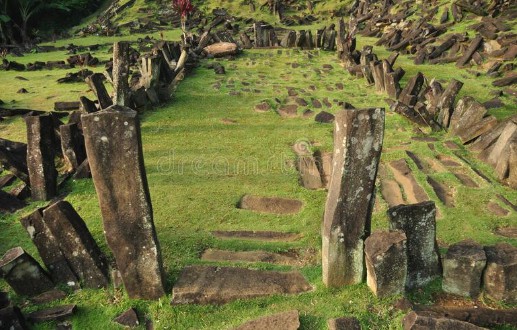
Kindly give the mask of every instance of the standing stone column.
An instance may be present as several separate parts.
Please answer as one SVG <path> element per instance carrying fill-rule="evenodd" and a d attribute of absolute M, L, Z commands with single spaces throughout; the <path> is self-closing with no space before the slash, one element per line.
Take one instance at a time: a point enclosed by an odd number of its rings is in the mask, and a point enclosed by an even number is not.
<path fill-rule="evenodd" d="M 55 196 L 57 192 L 57 173 L 54 162 L 55 154 L 54 140 L 55 142 L 54 127 L 52 117 L 48 115 L 42 115 L 38 116 L 29 116 L 25 118 L 27 129 L 27 163 L 32 196 L 33 200 L 49 200 Z"/>
<path fill-rule="evenodd" d="M 335 118 L 333 168 L 325 209 L 322 237 L 322 256 L 323 282 L 330 287 L 335 287 L 362 282 L 366 274 L 364 256 L 364 240 L 369 236 L 371 223 L 371 215 L 374 203 L 375 181 L 383 142 L 385 113 L 383 108 L 378 109 L 350 110 L 344 110 L 338 113 Z"/>
<path fill-rule="evenodd" d="M 115 42 L 113 46 L 113 86 L 114 88 L 113 103 L 122 106 L 128 106 L 130 95 L 130 91 L 128 79 L 129 77 L 129 42 Z"/>
<path fill-rule="evenodd" d="M 86 158 L 86 154 L 84 146 L 84 140 L 81 132 L 77 123 L 73 124 L 61 125 L 60 127 L 61 141 L 61 145 L 63 156 L 68 166 L 71 171 L 75 171 L 81 164 Z"/>
<path fill-rule="evenodd" d="M 407 205 L 400 205 L 393 207 L 388 210 L 388 215 L 390 219 L 390 229 L 395 230 L 401 230 L 405 232 L 407 239 L 408 263 L 408 273 L 407 277 L 406 288 L 412 289 L 424 286 L 435 278 L 441 275 L 441 266 L 437 242 L 436 241 L 436 208 L 433 201 L 427 201 L 422 203 Z"/>
<path fill-rule="evenodd" d="M 157 299 L 164 295 L 161 253 L 153 221 L 152 207 L 147 182 L 143 158 L 140 127 L 136 111 L 120 106 L 115 105 L 102 111 L 82 116 L 83 129 L 89 162 L 102 213 L 105 233 L 108 244 L 113 252 L 127 292 L 130 298 Z"/>
<path fill-rule="evenodd" d="M 38 209 L 29 215 L 21 219 L 20 221 L 28 233 L 32 241 L 35 245 L 43 262 L 49 271 L 52 278 L 55 283 L 64 283 L 71 287 L 79 287 L 79 282 L 78 280 L 60 249 L 57 241 L 44 221 L 43 216 L 43 207 L 42 209 Z"/>
<path fill-rule="evenodd" d="M 48 291 L 54 287 L 53 283 L 48 275 L 33 257 L 27 253 L 21 248 L 21 247 L 17 247 L 7 251 L 0 261 L 0 274 L 18 295 L 22 295 L 31 297 L 42 293 Z"/>

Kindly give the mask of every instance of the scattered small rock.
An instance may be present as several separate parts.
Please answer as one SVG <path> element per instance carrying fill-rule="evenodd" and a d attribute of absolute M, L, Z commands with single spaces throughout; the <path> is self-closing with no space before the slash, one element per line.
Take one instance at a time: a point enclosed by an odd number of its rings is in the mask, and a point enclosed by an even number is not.
<path fill-rule="evenodd" d="M 17 93 L 22 94 L 29 93 L 27 89 L 23 88 L 22 88 L 18 90 Z"/>
<path fill-rule="evenodd" d="M 333 123 L 335 119 L 335 117 L 334 115 L 330 113 L 325 111 L 321 111 L 315 116 L 315 120 L 316 122 L 325 123 Z"/>

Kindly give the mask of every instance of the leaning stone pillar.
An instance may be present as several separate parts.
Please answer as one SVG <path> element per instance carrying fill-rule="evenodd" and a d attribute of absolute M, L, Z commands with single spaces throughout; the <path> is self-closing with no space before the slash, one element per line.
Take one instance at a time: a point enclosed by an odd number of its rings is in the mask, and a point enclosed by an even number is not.
<path fill-rule="evenodd" d="M 32 196 L 33 200 L 49 200 L 55 196 L 57 192 L 57 173 L 54 162 L 55 154 L 55 148 L 54 143 L 55 139 L 54 132 L 54 124 L 51 116 L 47 115 L 42 115 L 38 116 L 29 116 L 25 118 L 27 129 L 27 163 Z"/>
<path fill-rule="evenodd" d="M 109 246 L 113 252 L 127 292 L 130 298 L 157 299 L 164 295 L 161 253 L 153 221 L 152 208 L 144 166 L 139 119 L 136 112 L 126 107 L 115 105 L 102 111 L 81 116 L 88 158 L 103 217 L 105 235 Z"/>
<path fill-rule="evenodd" d="M 323 282 L 330 287 L 335 287 L 362 282 L 366 275 L 364 255 L 364 241 L 370 234 L 371 217 L 374 201 L 375 182 L 381 151 L 384 132 L 384 125 L 385 113 L 383 108 L 376 109 L 352 110 L 344 110 L 338 113 L 335 118 L 334 141 L 333 168 L 325 209 L 322 238 L 322 254 Z"/>
<path fill-rule="evenodd" d="M 0 261 L 0 274 L 17 294 L 31 297 L 42 293 L 48 291 L 54 287 L 54 286 L 49 276 L 32 256 L 27 253 L 20 247 L 16 247 L 7 251 Z"/>

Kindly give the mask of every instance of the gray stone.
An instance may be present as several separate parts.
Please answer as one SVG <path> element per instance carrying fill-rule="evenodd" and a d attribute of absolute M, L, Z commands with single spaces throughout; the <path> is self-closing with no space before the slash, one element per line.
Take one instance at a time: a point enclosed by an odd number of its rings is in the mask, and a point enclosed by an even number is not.
<path fill-rule="evenodd" d="M 267 197 L 251 195 L 246 195 L 242 197 L 239 203 L 239 208 L 253 211 L 262 213 L 285 214 L 294 214 L 299 212 L 303 208 L 303 203 L 299 200 L 276 197 Z"/>
<path fill-rule="evenodd" d="M 27 129 L 27 138 L 28 142 L 27 149 L 27 161 L 32 197 L 35 200 L 49 200 L 55 196 L 57 192 L 57 173 L 54 162 L 55 154 L 55 148 L 54 143 L 55 139 L 54 132 L 54 124 L 51 116 L 47 115 L 41 115 L 39 116 L 29 116 L 25 118 Z"/>
<path fill-rule="evenodd" d="M 289 311 L 266 316 L 253 320 L 248 321 L 235 329 L 236 330 L 262 330 L 266 329 L 271 330 L 295 330 L 300 327 L 299 314 L 297 310 Z"/>
<path fill-rule="evenodd" d="M 441 267 L 437 241 L 436 240 L 436 210 L 435 203 L 431 201 L 416 204 L 395 206 L 388 210 L 388 215 L 390 219 L 390 229 L 395 230 L 401 230 L 405 232 L 407 239 L 408 263 L 408 274 L 406 284 L 406 289 L 412 289 L 422 287 L 441 275 Z"/>
<path fill-rule="evenodd" d="M 115 105 L 99 112 L 82 116 L 83 129 L 88 157 L 94 183 L 102 213 L 105 234 L 107 242 L 114 255 L 117 267 L 121 272 L 125 288 L 130 298 L 157 299 L 164 295 L 161 252 L 154 225 L 152 208 L 144 164 L 139 120 L 136 112 L 126 107 Z"/>
<path fill-rule="evenodd" d="M 86 153 L 84 143 L 84 139 L 80 130 L 77 124 L 69 124 L 60 126 L 61 144 L 62 151 L 64 159 L 67 164 L 70 171 L 75 171 L 82 163 L 86 158 Z"/>
<path fill-rule="evenodd" d="M 384 122 L 385 116 L 384 109 L 376 109 L 352 110 L 342 110 L 335 116 L 333 168 L 325 209 L 322 237 L 323 242 L 322 251 L 323 282 L 330 287 L 338 287 L 349 284 L 354 284 L 362 282 L 366 275 L 363 249 L 365 238 L 370 234 L 371 216 L 375 199 L 375 181 L 381 152 L 384 133 Z"/>
<path fill-rule="evenodd" d="M 70 204 L 65 201 L 59 201 L 43 210 L 43 219 L 58 244 L 70 267 L 85 287 L 94 288 L 107 287 L 108 283 L 108 265 L 105 257 L 97 245 L 83 220 Z"/>
<path fill-rule="evenodd" d="M 507 243 L 500 243 L 490 247 L 485 247 L 486 256 L 487 256 L 486 268 L 483 277 L 485 295 L 492 299 L 512 303 L 517 302 L 517 248 Z"/>
<path fill-rule="evenodd" d="M 341 317 L 343 318 L 329 319 L 327 323 L 328 327 L 329 330 L 361 330 L 361 326 L 359 320 L 353 317 Z"/>
<path fill-rule="evenodd" d="M 268 296 L 278 294 L 295 294 L 305 292 L 312 290 L 311 286 L 298 271 L 287 272 L 265 271 L 240 268 L 208 266 L 189 266 L 184 268 L 173 288 L 173 295 L 172 304 L 220 304 L 229 302 L 238 299 L 245 299 Z"/>
<path fill-rule="evenodd" d="M 113 103 L 122 106 L 128 106 L 130 98 L 129 77 L 129 42 L 115 42 L 113 45 L 113 69 L 112 73 L 113 79 L 113 88 L 114 92 L 113 97 Z"/>
<path fill-rule="evenodd" d="M 62 283 L 75 288 L 79 288 L 79 282 L 64 255 L 60 249 L 58 242 L 45 222 L 43 216 L 43 212 L 44 208 L 39 208 L 29 215 L 19 220 L 29 235 L 32 241 L 36 247 L 41 258 L 55 283 Z"/>
<path fill-rule="evenodd" d="M 305 188 L 310 189 L 318 189 L 323 187 L 322 179 L 315 160 L 313 156 L 299 156 L 297 163 L 297 167 L 300 174 L 302 184 Z"/>
<path fill-rule="evenodd" d="M 469 323 L 453 319 L 442 317 L 436 316 L 432 316 L 420 315 L 415 312 L 411 312 L 407 314 L 403 320 L 403 330 L 423 330 L 427 329 L 440 330 L 480 330 L 485 329 Z"/>
<path fill-rule="evenodd" d="M 406 235 L 401 231 L 392 231 L 390 232 L 375 232 L 365 240 L 365 253 L 367 273 L 367 284 L 374 294 L 378 297 L 385 297 L 398 294 L 403 293 L 405 287 L 407 272 Z"/>
<path fill-rule="evenodd" d="M 486 254 L 481 245 L 471 240 L 466 240 L 450 246 L 443 260 L 443 276 L 442 289 L 446 292 L 474 299 L 480 295 L 482 274 L 486 264 Z"/>
<path fill-rule="evenodd" d="M 26 252 L 20 247 L 16 247 L 6 252 L 0 261 L 0 274 L 13 290 L 19 295 L 32 297 L 52 289 L 54 286 L 49 276 L 46 272 L 33 257 Z"/>

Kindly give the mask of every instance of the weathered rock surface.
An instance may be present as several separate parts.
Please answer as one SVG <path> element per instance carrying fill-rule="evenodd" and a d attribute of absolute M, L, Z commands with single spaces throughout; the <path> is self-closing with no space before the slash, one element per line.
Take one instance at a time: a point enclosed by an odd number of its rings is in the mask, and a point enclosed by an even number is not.
<path fill-rule="evenodd" d="M 315 160 L 313 156 L 300 156 L 297 161 L 297 167 L 300 174 L 301 181 L 303 186 L 308 189 L 318 189 L 323 187 L 322 179 Z"/>
<path fill-rule="evenodd" d="M 331 319 L 327 322 L 329 330 L 361 330 L 361 326 L 359 322 L 356 318 L 352 317 L 343 317 L 341 318 Z"/>
<path fill-rule="evenodd" d="M 213 261 L 227 261 L 250 262 L 261 262 L 285 265 L 295 265 L 299 263 L 295 255 L 286 253 L 284 254 L 267 252 L 265 251 L 235 251 L 219 250 L 209 249 L 204 251 L 201 257 L 202 260 Z"/>
<path fill-rule="evenodd" d="M 367 285 L 377 297 L 384 297 L 399 294 L 404 292 L 407 274 L 406 235 L 401 231 L 392 231 L 390 232 L 373 232 L 365 241 L 365 253 L 367 273 Z"/>
<path fill-rule="evenodd" d="M 248 240 L 252 240 L 274 242 L 278 241 L 285 242 L 295 241 L 301 238 L 303 235 L 296 233 L 283 232 L 263 231 L 213 231 L 212 234 L 216 237 L 222 239 L 231 239 Z"/>
<path fill-rule="evenodd" d="M 513 303 L 517 301 L 517 248 L 507 243 L 500 243 L 490 247 L 485 247 L 486 257 L 487 255 L 486 268 L 483 277 L 485 295 L 495 300 L 503 301 Z"/>
<path fill-rule="evenodd" d="M 486 254 L 481 245 L 473 241 L 463 241 L 450 246 L 443 260 L 443 278 L 442 287 L 445 292 L 467 297 L 474 299 L 478 297 L 481 289 L 481 284 L 482 274 L 486 264 Z"/>
<path fill-rule="evenodd" d="M 178 280 L 173 288 L 173 295 L 172 304 L 185 304 L 189 303 L 204 304 L 221 304 L 238 299 L 246 299 L 266 296 L 278 294 L 295 294 L 310 291 L 312 288 L 299 272 L 283 272 L 252 270 L 240 268 L 205 266 L 187 266 L 181 273 Z"/>
<path fill-rule="evenodd" d="M 113 321 L 125 327 L 133 328 L 138 326 L 139 324 L 138 316 L 136 311 L 134 308 L 130 308 L 115 318 Z"/>
<path fill-rule="evenodd" d="M 405 232 L 407 238 L 408 264 L 408 272 L 406 288 L 412 289 L 424 286 L 435 278 L 441 275 L 441 267 L 437 241 L 436 240 L 436 210 L 434 202 L 430 201 L 417 204 L 405 205 L 401 205 L 388 209 L 388 215 L 390 219 L 390 229 L 395 230 L 401 230 Z"/>
<path fill-rule="evenodd" d="M 42 293 L 48 291 L 55 286 L 46 272 L 33 257 L 26 252 L 20 247 L 16 247 L 6 252 L 0 261 L 0 275 L 18 295 L 27 296 L 31 297 Z"/>
<path fill-rule="evenodd" d="M 77 213 L 74 209 L 71 204 L 65 201 L 59 201 L 45 209 L 43 212 L 43 219 L 45 223 L 54 237 L 74 274 L 78 277 L 84 286 L 90 288 L 95 288 L 106 287 L 108 284 L 108 266 L 107 261 L 88 229 L 82 218 Z"/>
<path fill-rule="evenodd" d="M 430 316 L 420 315 L 415 312 L 410 312 L 403 320 L 403 330 L 422 330 L 426 329 L 443 330 L 480 330 L 485 329 L 469 323 L 457 320 L 444 317 L 436 317 Z"/>
<path fill-rule="evenodd" d="M 51 321 L 57 321 L 65 319 L 70 316 L 74 314 L 76 310 L 76 305 L 61 305 L 63 306 L 58 306 L 42 310 L 39 310 L 28 314 L 27 317 L 28 320 L 35 323 Z"/>
<path fill-rule="evenodd" d="M 27 163 L 31 188 L 32 198 L 35 200 L 49 200 L 55 196 L 57 192 L 57 173 L 54 161 L 55 155 L 55 147 L 54 124 L 51 116 L 47 115 L 42 115 L 38 116 L 29 116 L 25 118 L 27 129 Z"/>
<path fill-rule="evenodd" d="M 337 113 L 335 121 L 334 140 L 333 171 L 326 203 L 322 233 L 323 246 L 322 251 L 323 280 L 326 285 L 332 287 L 337 287 L 349 284 L 360 283 L 366 275 L 363 248 L 364 240 L 370 233 L 371 214 L 374 204 L 375 181 L 383 142 L 385 113 L 383 108 L 359 110 L 344 110 Z"/>
<path fill-rule="evenodd" d="M 32 241 L 35 245 L 42 260 L 49 272 L 54 282 L 65 284 L 71 287 L 79 288 L 79 281 L 69 264 L 61 250 L 58 242 L 45 222 L 43 216 L 44 208 L 40 208 L 24 218 L 19 220 L 29 235 Z"/>
<path fill-rule="evenodd" d="M 265 329 L 272 330 L 295 330 L 300 327 L 299 314 L 297 310 L 289 311 L 266 316 L 253 320 L 247 322 L 236 328 L 235 330 L 261 330 Z"/>
<path fill-rule="evenodd" d="M 222 57 L 232 55 L 236 55 L 238 51 L 238 47 L 235 43 L 225 42 L 220 42 L 208 46 L 204 48 L 204 52 L 217 58 L 218 57 Z"/>
<path fill-rule="evenodd" d="M 293 214 L 298 213 L 301 209 L 303 205 L 302 201 L 297 200 L 277 197 L 266 197 L 251 195 L 246 195 L 241 198 L 239 204 L 239 208 L 243 209 L 262 213 L 285 214 Z"/>
<path fill-rule="evenodd" d="M 125 288 L 130 298 L 157 299 L 164 295 L 161 253 L 154 225 L 152 208 L 144 164 L 139 120 L 136 112 L 126 107 L 115 105 L 104 110 L 82 116 L 83 129 L 88 159 L 101 209 L 106 239 L 122 275 Z"/>

